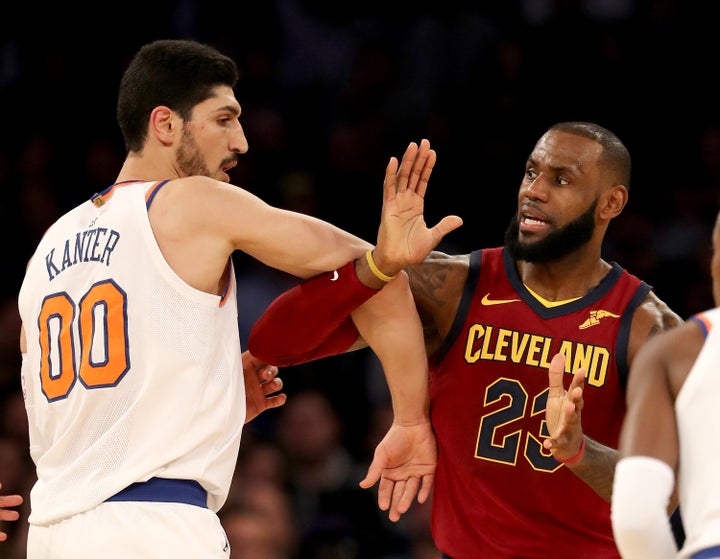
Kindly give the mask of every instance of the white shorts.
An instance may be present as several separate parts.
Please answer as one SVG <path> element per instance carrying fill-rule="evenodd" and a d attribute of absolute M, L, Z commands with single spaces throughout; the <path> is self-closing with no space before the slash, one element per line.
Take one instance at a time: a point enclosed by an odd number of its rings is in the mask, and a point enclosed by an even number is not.
<path fill-rule="evenodd" d="M 27 559 L 228 559 L 230 555 L 230 546 L 217 514 L 206 508 L 182 503 L 130 501 L 114 501 L 104 503 L 93 509 L 49 526 L 30 525 L 28 534 Z"/>

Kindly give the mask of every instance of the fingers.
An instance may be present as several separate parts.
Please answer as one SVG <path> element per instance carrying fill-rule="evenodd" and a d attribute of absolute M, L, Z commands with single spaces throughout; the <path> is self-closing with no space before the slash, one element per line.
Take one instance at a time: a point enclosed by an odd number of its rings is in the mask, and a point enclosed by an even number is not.
<path fill-rule="evenodd" d="M 422 482 L 421 489 L 418 495 L 418 503 L 425 503 L 430 496 L 434 485 L 434 475 L 424 475 L 422 478 Z"/>
<path fill-rule="evenodd" d="M 569 392 L 572 391 L 576 388 L 583 388 L 585 380 L 586 374 L 586 368 L 580 368 L 574 372 L 572 381 L 568 390 Z"/>
<path fill-rule="evenodd" d="M 21 505 L 23 502 L 23 497 L 16 494 L 14 495 L 6 495 L 0 496 L 0 521 L 15 521 L 19 519 L 20 515 L 18 511 L 6 509 L 6 507 L 13 507 Z M 7 534 L 0 531 L 0 541 L 5 541 L 7 538 Z"/>
<path fill-rule="evenodd" d="M 276 378 L 279 372 L 279 368 L 276 366 L 272 366 L 264 364 L 256 364 L 255 367 L 256 372 L 261 383 L 266 383 L 270 382 Z"/>
<path fill-rule="evenodd" d="M 432 491 L 434 480 L 434 475 L 426 475 L 421 478 L 415 477 L 411 477 L 406 480 L 390 481 L 392 480 L 383 480 L 386 484 L 380 499 L 380 492 L 378 502 L 381 510 L 389 510 L 389 519 L 393 522 L 397 522 L 410 508 L 415 498 L 421 504 L 427 501 Z"/>
<path fill-rule="evenodd" d="M 405 493 L 406 483 L 405 481 L 395 481 L 393 485 L 391 501 L 388 517 L 392 522 L 397 522 L 403 514 L 408 509 L 402 510 L 402 506 Z"/>
<path fill-rule="evenodd" d="M 404 481 L 400 481 L 395 483 L 391 508 L 390 507 L 389 519 L 394 522 L 398 521 L 402 515 L 408 511 L 418 493 L 420 486 L 420 480 L 416 477 L 411 477 Z"/>
<path fill-rule="evenodd" d="M 270 407 L 278 407 L 284 404 L 286 399 L 286 395 L 280 392 L 283 387 L 283 382 L 281 378 L 276 378 L 271 381 L 260 384 L 261 399 L 265 401 L 260 402 L 266 409 Z"/>
<path fill-rule="evenodd" d="M 400 164 L 400 167 L 397 173 L 396 188 L 396 192 L 403 192 L 408 189 L 408 184 L 413 173 L 414 168 L 417 163 L 418 152 L 419 150 L 418 145 L 414 142 L 410 142 Z M 428 146 L 425 146 L 424 152 L 426 157 Z"/>
<path fill-rule="evenodd" d="M 0 495 L 0 509 L 7 507 L 12 507 L 21 505 L 23 502 L 23 497 L 17 494 L 11 495 Z M 9 512 L 15 514 L 19 514 L 15 511 L 0 511 L 1 512 Z M 15 519 L 17 518 L 9 518 L 5 517 L 6 520 L 11 519 Z M 2 489 L 2 484 L 0 484 L 0 489 Z"/>
<path fill-rule="evenodd" d="M 7 495 L 3 496 L 0 496 L 0 508 L 17 506 L 22 504 L 23 500 L 22 496 L 18 495 Z"/>
<path fill-rule="evenodd" d="M 552 358 L 548 371 L 549 393 L 549 397 L 556 397 L 561 395 L 564 391 L 564 385 L 563 380 L 565 369 L 565 357 L 562 353 L 558 353 Z"/>
<path fill-rule="evenodd" d="M 387 478 L 381 478 L 378 489 L 378 506 L 381 510 L 386 511 L 390 508 L 391 504 L 392 498 L 395 482 Z"/>
<path fill-rule="evenodd" d="M 282 379 L 278 378 L 274 378 L 273 380 L 266 382 L 262 383 L 261 387 L 262 391 L 265 396 L 269 396 L 275 393 L 280 391 L 283 387 L 283 383 Z"/>
<path fill-rule="evenodd" d="M 18 519 L 19 517 L 19 512 L 14 510 L 4 510 L 0 511 L 0 521 L 14 521 Z"/>
<path fill-rule="evenodd" d="M 406 189 L 418 192 L 419 185 L 422 184 L 421 178 L 426 175 L 426 179 L 422 193 L 424 194 L 431 173 L 435 163 L 436 157 L 436 153 L 430 149 L 430 142 L 426 139 L 422 139 L 418 148 L 408 179 L 405 184 L 405 188 L 403 188 L 402 179 L 399 191 L 403 191 Z"/>
<path fill-rule="evenodd" d="M 426 139 L 422 139 L 419 145 L 411 141 L 398 167 L 397 159 L 392 157 L 386 169 L 385 186 L 386 195 L 392 195 L 410 190 L 424 197 L 431 174 L 437 158 L 436 152 L 430 148 L 430 142 Z"/>
<path fill-rule="evenodd" d="M 265 410 L 280 407 L 284 405 L 287 400 L 287 396 L 283 393 L 272 396 L 266 397 L 265 400 Z"/>
<path fill-rule="evenodd" d="M 434 474 L 423 475 L 421 479 L 417 477 L 410 477 L 404 480 L 393 480 L 389 478 L 380 477 L 384 468 L 376 466 L 373 461 L 365 478 L 359 482 L 360 487 L 366 489 L 370 488 L 380 479 L 378 490 L 378 509 L 389 512 L 387 517 L 393 522 L 397 522 L 410 508 L 416 497 L 419 504 L 425 503 L 432 493 L 434 482 Z"/>
<path fill-rule="evenodd" d="M 386 168 L 383 193 L 384 195 L 384 201 L 394 198 L 396 194 L 396 189 L 398 166 L 398 162 L 397 158 L 392 156 Z"/>
<path fill-rule="evenodd" d="M 406 496 L 407 491 L 406 490 L 410 480 L 408 482 L 402 481 L 398 481 L 394 482 L 394 486 L 392 492 L 392 497 L 388 517 L 393 522 L 397 522 L 405 511 L 406 513 L 409 505 L 405 506 Z M 410 498 L 410 502 L 412 502 L 412 495 Z"/>
<path fill-rule="evenodd" d="M 410 188 L 414 188 L 415 192 L 420 196 L 424 197 L 427 189 L 428 183 L 438 156 L 434 150 L 428 149 L 427 156 L 424 161 L 422 166 L 417 173 L 417 180 L 414 185 L 411 180 Z M 421 147 L 426 141 L 429 148 L 429 142 L 426 140 L 422 140 Z"/>

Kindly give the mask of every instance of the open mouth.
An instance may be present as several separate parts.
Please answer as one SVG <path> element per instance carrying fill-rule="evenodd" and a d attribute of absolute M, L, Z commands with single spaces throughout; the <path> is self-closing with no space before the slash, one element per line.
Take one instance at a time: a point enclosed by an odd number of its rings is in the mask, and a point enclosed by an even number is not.
<path fill-rule="evenodd" d="M 540 226 L 545 225 L 548 223 L 546 220 L 540 219 L 536 217 L 524 214 L 522 216 L 521 223 L 525 225 L 532 226 Z"/>
<path fill-rule="evenodd" d="M 237 160 L 232 160 L 234 161 L 229 162 L 222 167 L 222 170 L 226 173 L 232 169 L 237 166 Z"/>

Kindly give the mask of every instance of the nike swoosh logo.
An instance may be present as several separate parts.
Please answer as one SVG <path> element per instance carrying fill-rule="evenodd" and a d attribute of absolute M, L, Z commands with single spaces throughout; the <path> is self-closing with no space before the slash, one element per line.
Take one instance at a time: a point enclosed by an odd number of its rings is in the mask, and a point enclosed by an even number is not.
<path fill-rule="evenodd" d="M 489 292 L 481 300 L 482 305 L 486 306 L 499 305 L 517 302 L 521 299 L 489 299 Z"/>
<path fill-rule="evenodd" d="M 334 272 L 333 270 L 333 275 L 330 281 L 336 281 L 339 277 L 339 275 L 336 269 Z"/>

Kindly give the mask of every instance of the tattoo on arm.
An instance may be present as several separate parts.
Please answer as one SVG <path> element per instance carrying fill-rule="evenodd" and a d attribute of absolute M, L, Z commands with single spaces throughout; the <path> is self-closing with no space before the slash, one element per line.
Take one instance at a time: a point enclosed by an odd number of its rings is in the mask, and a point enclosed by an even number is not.
<path fill-rule="evenodd" d="M 662 329 L 667 330 L 671 329 L 683 323 L 683 321 L 678 315 L 668 308 L 665 308 L 662 313 L 662 318 L 663 324 Z"/>
<path fill-rule="evenodd" d="M 407 268 L 411 288 L 423 327 L 427 352 L 431 354 L 438 350 L 448 331 L 453 319 L 458 295 L 452 284 L 456 279 L 457 273 L 453 269 L 451 261 L 444 259 L 432 259 L 420 265 Z M 458 291 L 462 293 L 462 286 Z"/>
<path fill-rule="evenodd" d="M 648 333 L 648 337 L 651 337 L 658 333 L 669 330 L 683 323 L 682 318 L 676 313 L 665 303 L 652 294 L 651 294 L 644 305 L 655 317 L 654 323 Z"/>
<path fill-rule="evenodd" d="M 413 295 L 417 301 L 423 301 L 429 306 L 441 307 L 448 302 L 439 297 L 438 293 L 443 286 L 448 276 L 450 265 L 442 263 L 425 263 L 418 266 L 413 266 L 407 269 L 410 279 L 410 284 Z"/>
<path fill-rule="evenodd" d="M 619 456 L 617 450 L 605 446 L 593 440 L 586 436 L 586 448 L 584 457 L 578 465 L 572 468 L 573 473 L 582 480 L 604 500 L 609 503 L 611 500 L 614 477 L 614 472 Z"/>

